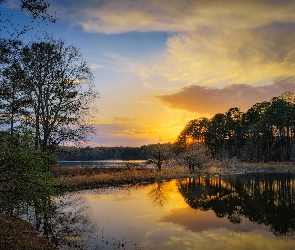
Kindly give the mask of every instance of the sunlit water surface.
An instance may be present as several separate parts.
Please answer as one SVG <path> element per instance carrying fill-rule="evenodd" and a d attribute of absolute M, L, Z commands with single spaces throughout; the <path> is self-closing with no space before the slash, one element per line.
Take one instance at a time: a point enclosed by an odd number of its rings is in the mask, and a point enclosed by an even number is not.
<path fill-rule="evenodd" d="M 68 194 L 71 199 L 79 197 L 88 206 L 82 211 L 87 213 L 93 226 L 92 239 L 85 243 L 88 249 L 200 249 L 295 249 L 295 177 L 288 174 L 284 175 L 272 174 L 268 175 L 256 174 L 254 175 L 241 175 L 230 177 L 222 177 L 218 176 L 205 178 L 178 180 L 132 187 L 112 188 L 84 191 Z"/>

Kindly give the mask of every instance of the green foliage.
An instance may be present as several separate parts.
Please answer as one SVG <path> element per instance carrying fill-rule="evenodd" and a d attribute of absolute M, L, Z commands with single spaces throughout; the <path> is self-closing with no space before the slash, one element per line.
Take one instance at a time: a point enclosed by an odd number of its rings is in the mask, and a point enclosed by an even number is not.
<path fill-rule="evenodd" d="M 52 177 L 48 170 L 48 164 L 50 157 L 45 153 L 39 150 L 35 150 L 33 145 L 34 145 L 31 134 L 20 134 L 10 135 L 4 132 L 1 132 L 0 136 L 1 138 L 0 147 L 0 196 L 1 204 L 0 209 L 10 213 L 14 212 L 19 208 L 24 208 L 26 204 L 35 206 L 38 205 L 39 209 L 48 209 L 48 205 L 50 204 L 50 196 L 57 194 L 57 190 L 51 186 L 50 181 Z"/>
<path fill-rule="evenodd" d="M 180 151 L 183 149 L 185 149 L 188 144 L 195 143 L 203 143 L 206 139 L 206 135 L 208 130 L 209 120 L 208 118 L 202 117 L 202 118 L 191 120 L 185 127 L 181 132 L 177 139 L 175 143 L 176 146 L 178 151 Z"/>

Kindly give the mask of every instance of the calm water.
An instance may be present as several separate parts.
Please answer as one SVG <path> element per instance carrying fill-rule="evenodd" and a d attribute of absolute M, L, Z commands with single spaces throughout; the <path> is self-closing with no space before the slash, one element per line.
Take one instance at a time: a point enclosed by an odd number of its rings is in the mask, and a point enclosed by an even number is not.
<path fill-rule="evenodd" d="M 219 249 L 226 250 L 231 249 L 246 250 L 259 249 L 263 250 L 272 249 L 295 249 L 295 175 L 287 174 L 252 174 L 248 175 L 206 177 L 171 181 L 132 187 L 100 189 L 69 193 L 60 202 L 60 214 L 49 219 L 44 217 L 42 221 L 49 221 L 57 224 L 54 226 L 46 224 L 40 226 L 60 236 L 51 237 L 55 239 L 63 239 L 71 242 L 72 246 L 76 245 L 85 249 L 162 249 L 166 250 L 199 249 Z M 61 221 L 64 227 L 59 227 Z"/>
<path fill-rule="evenodd" d="M 288 174 L 253 174 L 235 176 L 189 179 L 165 182 L 142 186 L 83 191 L 69 194 L 68 199 L 78 200 L 87 206 L 80 210 L 89 218 L 92 229 L 87 232 L 87 236 L 91 236 L 92 240 L 84 242 L 87 249 L 140 249 L 254 249 L 295 249 L 295 176 Z"/>

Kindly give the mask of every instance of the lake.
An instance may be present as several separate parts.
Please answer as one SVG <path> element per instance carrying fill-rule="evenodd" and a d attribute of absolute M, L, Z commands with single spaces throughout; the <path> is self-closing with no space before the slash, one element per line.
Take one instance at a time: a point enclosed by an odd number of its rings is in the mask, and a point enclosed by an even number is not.
<path fill-rule="evenodd" d="M 295 174 L 261 174 L 204 177 L 170 181 L 129 187 L 97 189 L 68 193 L 64 198 L 69 204 L 63 211 L 63 216 L 68 212 L 72 215 L 68 217 L 69 225 L 76 230 L 74 235 L 70 240 L 83 243 L 85 249 L 163 249 L 167 250 L 198 249 L 252 249 L 295 249 Z"/>

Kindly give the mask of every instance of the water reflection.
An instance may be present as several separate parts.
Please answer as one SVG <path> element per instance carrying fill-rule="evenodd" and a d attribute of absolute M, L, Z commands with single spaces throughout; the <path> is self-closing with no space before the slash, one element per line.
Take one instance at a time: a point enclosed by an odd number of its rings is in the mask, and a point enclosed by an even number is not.
<path fill-rule="evenodd" d="M 148 194 L 150 199 L 154 205 L 156 205 L 160 207 L 162 207 L 166 204 L 170 197 L 170 192 L 171 194 L 172 190 L 171 186 L 169 182 L 157 182 L 159 183 L 155 183 L 154 187 L 150 190 Z"/>
<path fill-rule="evenodd" d="M 225 217 L 231 222 L 235 224 L 239 224 L 243 223 L 243 218 L 246 218 L 253 222 L 270 226 L 270 230 L 276 235 L 294 235 L 295 229 L 295 176 L 291 174 L 251 174 L 253 175 L 223 176 L 192 178 L 178 181 L 177 184 L 179 191 L 184 198 L 186 202 L 191 208 L 203 211 L 213 210 L 217 217 L 223 218 Z"/>
<path fill-rule="evenodd" d="M 259 249 L 294 249 L 295 242 L 294 231 L 294 184 L 295 176 L 289 175 L 257 175 L 203 177 L 196 179 L 175 180 L 131 187 L 111 188 L 85 191 L 80 192 L 89 206 L 91 215 L 96 225 L 96 232 L 103 232 L 102 237 L 98 240 L 102 249 L 146 249 L 163 249 L 167 250 L 184 249 L 229 249 L 234 250 Z M 120 239 L 112 240 L 115 244 L 104 243 L 106 239 Z"/>
<path fill-rule="evenodd" d="M 27 213 L 23 215 L 23 218 L 27 219 L 48 242 L 62 249 L 90 249 L 90 245 L 95 249 L 95 242 L 97 242 L 97 237 L 95 234 L 95 225 L 91 218 L 89 209 L 85 202 L 85 200 L 82 196 L 75 194 L 67 194 L 56 199 L 52 206 L 54 208 L 49 211 L 40 212 L 36 207 L 28 209 Z"/>
<path fill-rule="evenodd" d="M 83 191 L 70 194 L 57 201 L 57 213 L 50 215 L 39 214 L 35 216 L 33 222 L 40 231 L 58 246 L 68 247 L 72 249 L 220 249 L 266 249 L 275 248 L 293 249 L 295 236 L 295 175 L 287 174 L 252 174 L 246 175 L 203 177 L 156 183 L 148 185 Z"/>

